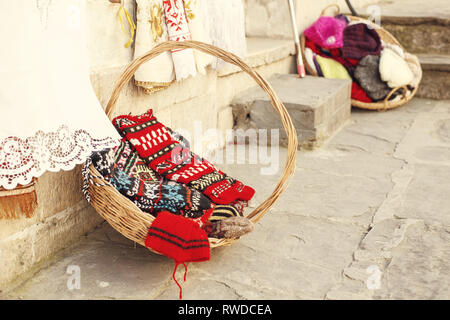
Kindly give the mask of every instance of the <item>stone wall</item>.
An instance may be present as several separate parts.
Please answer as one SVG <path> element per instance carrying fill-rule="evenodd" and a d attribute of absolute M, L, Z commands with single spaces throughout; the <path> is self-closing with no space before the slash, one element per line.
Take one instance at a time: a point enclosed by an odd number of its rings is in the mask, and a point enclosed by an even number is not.
<path fill-rule="evenodd" d="M 246 15 L 246 28 L 247 36 L 254 37 L 268 37 L 290 39 L 292 38 L 292 28 L 289 13 L 288 0 L 243 0 L 245 5 Z M 342 12 L 349 12 L 344 0 L 321 0 L 307 1 L 293 0 L 294 6 L 296 11 L 296 15 L 299 32 L 301 32 L 318 18 L 322 10 L 327 6 L 336 2 L 340 7 Z M 378 0 L 352 0 L 353 7 L 361 6 L 378 2 Z M 334 8 L 329 10 L 333 13 Z"/>

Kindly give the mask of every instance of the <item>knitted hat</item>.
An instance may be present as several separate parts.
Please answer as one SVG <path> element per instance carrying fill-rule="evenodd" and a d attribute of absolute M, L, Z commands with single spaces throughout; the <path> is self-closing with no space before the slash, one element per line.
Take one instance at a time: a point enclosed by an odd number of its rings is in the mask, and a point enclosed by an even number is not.
<path fill-rule="evenodd" d="M 160 212 L 150 226 L 145 242 L 145 246 L 168 257 L 172 258 L 175 262 L 175 266 L 173 274 L 173 279 L 180 289 L 180 299 L 182 299 L 182 289 L 175 277 L 176 270 L 179 264 L 183 264 L 186 270 L 184 278 L 185 282 L 187 269 L 185 262 L 198 262 L 205 261 L 210 259 L 210 246 L 207 234 L 202 228 L 204 224 L 212 213 L 212 209 L 206 211 L 202 218 L 198 219 L 190 219 L 167 212 Z"/>
<path fill-rule="evenodd" d="M 375 30 L 364 23 L 357 23 L 359 24 L 350 25 L 345 28 L 343 32 L 343 38 L 342 57 L 347 58 L 357 59 L 359 60 L 368 55 L 378 55 L 381 51 L 382 47 L 380 38 L 378 34 Z"/>
<path fill-rule="evenodd" d="M 195 220 L 187 218 L 167 212 L 160 212 L 150 226 L 145 243 L 147 247 L 175 260 L 176 263 L 205 261 L 210 259 L 210 247 L 207 235 Z"/>
<path fill-rule="evenodd" d="M 372 55 L 368 55 L 361 60 L 358 65 L 355 71 L 354 76 L 360 85 L 372 100 L 382 100 L 388 95 L 391 90 L 386 83 L 381 80 L 379 72 L 379 57 Z"/>
<path fill-rule="evenodd" d="M 336 18 L 332 17 L 322 16 L 317 20 L 308 28 L 304 32 L 305 36 L 315 43 L 324 48 L 337 48 L 342 47 L 343 43 L 342 39 L 343 37 L 343 31 L 346 26 L 346 22 Z"/>
<path fill-rule="evenodd" d="M 326 78 L 341 79 L 352 80 L 352 79 L 345 68 L 338 62 L 332 59 L 323 57 L 317 55 L 316 58 L 324 77 Z"/>
<path fill-rule="evenodd" d="M 413 74 L 410 68 L 405 60 L 392 49 L 388 48 L 384 48 L 381 53 L 380 57 L 380 61 L 379 68 L 381 79 L 387 83 L 389 87 L 394 88 L 409 84 L 413 81 Z"/>

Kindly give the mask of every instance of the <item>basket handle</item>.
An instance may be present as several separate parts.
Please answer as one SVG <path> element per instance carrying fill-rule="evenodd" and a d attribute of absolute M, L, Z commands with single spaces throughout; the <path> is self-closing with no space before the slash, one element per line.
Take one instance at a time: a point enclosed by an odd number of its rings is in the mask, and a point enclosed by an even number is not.
<path fill-rule="evenodd" d="M 331 4 L 325 7 L 322 11 L 320 15 L 321 16 L 325 16 L 327 10 L 333 7 L 335 7 L 337 9 L 337 13 L 335 15 L 341 14 L 340 13 L 340 6 L 336 3 L 332 3 L 334 4 Z"/>
<path fill-rule="evenodd" d="M 105 111 L 110 120 L 113 114 L 114 109 L 121 92 L 131 79 L 140 65 L 166 51 L 177 49 L 183 49 L 192 48 L 217 57 L 227 62 L 235 65 L 239 67 L 249 75 L 268 95 L 274 108 L 281 118 L 283 126 L 287 134 L 288 142 L 286 162 L 283 173 L 275 188 L 269 197 L 246 217 L 256 223 L 274 204 L 279 197 L 286 189 L 289 178 L 294 174 L 296 166 L 296 159 L 298 142 L 297 133 L 287 110 L 268 82 L 257 72 L 247 65 L 244 61 L 234 54 L 214 46 L 201 42 L 189 40 L 181 42 L 173 41 L 168 41 L 160 43 L 147 53 L 133 60 L 126 68 L 115 85 L 112 94 Z"/>
<path fill-rule="evenodd" d="M 380 109 L 383 110 L 387 110 L 389 106 L 389 100 L 394 93 L 403 88 L 404 89 L 403 94 L 403 99 L 407 97 L 406 96 L 408 89 L 405 85 L 397 87 L 393 89 L 392 89 L 389 93 L 385 98 L 383 102 L 384 102 L 384 109 Z"/>

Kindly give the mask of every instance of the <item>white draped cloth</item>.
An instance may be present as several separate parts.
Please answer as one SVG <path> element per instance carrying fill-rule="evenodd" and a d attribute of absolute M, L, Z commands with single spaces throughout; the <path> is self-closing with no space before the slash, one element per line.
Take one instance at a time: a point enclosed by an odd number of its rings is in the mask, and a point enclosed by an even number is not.
<path fill-rule="evenodd" d="M 136 0 L 137 11 L 136 18 L 137 22 L 134 57 L 137 58 L 145 54 L 158 44 L 162 42 L 168 41 L 169 37 L 165 20 L 163 0 Z M 146 92 L 150 93 L 158 91 L 167 87 L 175 80 L 175 72 L 171 52 L 166 51 L 141 65 L 134 75 L 136 85 L 143 87 Z"/>
<path fill-rule="evenodd" d="M 209 31 L 209 35 L 213 45 L 233 53 L 241 58 L 245 58 L 247 52 L 245 24 L 245 15 L 242 0 L 205 0 L 207 13 L 204 20 L 205 29 Z M 216 59 L 217 63 L 213 64 L 213 68 L 220 69 L 227 63 L 220 59 Z"/>
<path fill-rule="evenodd" d="M 24 185 L 30 183 L 33 177 L 38 177 L 46 171 L 71 170 L 77 164 L 82 164 L 93 151 L 115 146 L 121 138 L 105 114 L 94 92 L 89 79 L 89 70 L 86 43 L 85 0 L 16 0 L 0 2 L 0 30 L 2 42 L 0 53 L 0 186 L 10 190 L 19 184 Z"/>
<path fill-rule="evenodd" d="M 206 19 L 208 16 L 207 4 L 206 2 L 211 0 L 184 0 L 186 14 L 187 16 L 189 29 L 191 33 L 192 39 L 198 41 L 211 44 L 211 38 L 208 31 L 208 27 L 206 25 Z M 206 67 L 212 64 L 215 58 L 210 54 L 204 53 L 198 50 L 194 50 L 195 62 L 197 67 L 197 71 L 202 74 L 206 74 Z"/>

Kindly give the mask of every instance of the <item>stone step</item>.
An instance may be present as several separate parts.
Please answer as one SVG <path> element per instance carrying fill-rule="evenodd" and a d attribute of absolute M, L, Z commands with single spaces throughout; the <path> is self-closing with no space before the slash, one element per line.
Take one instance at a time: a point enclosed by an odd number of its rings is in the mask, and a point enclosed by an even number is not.
<path fill-rule="evenodd" d="M 383 0 L 370 4 L 366 4 L 355 8 L 360 16 L 374 20 L 391 33 L 405 48 L 408 52 L 431 54 L 448 54 L 450 51 L 450 7 L 447 0 L 397 0 L 393 1 L 387 0 Z M 345 11 L 349 11 L 345 7 Z"/>
<path fill-rule="evenodd" d="M 422 54 L 418 54 L 419 59 L 423 70 L 423 77 L 419 89 L 417 93 L 417 97 L 442 100 L 450 99 L 450 91 L 447 89 L 450 88 L 450 55 Z"/>
<path fill-rule="evenodd" d="M 382 17 L 382 27 L 391 33 L 402 45 L 409 52 L 429 54 L 446 54 L 450 52 L 450 19 L 446 18 L 428 17 Z"/>
<path fill-rule="evenodd" d="M 308 76 L 302 79 L 294 74 L 276 74 L 268 80 L 277 94 L 288 110 L 298 134 L 299 148 L 310 149 L 319 146 L 336 131 L 350 118 L 351 108 L 350 98 L 351 82 L 347 80 L 329 79 Z M 239 94 L 232 101 L 231 106 L 233 111 L 234 129 L 268 129 L 268 136 L 270 137 L 270 129 L 279 129 L 280 144 L 286 145 L 287 138 L 279 116 L 273 108 L 267 95 L 260 87 L 254 87 Z M 245 138 L 248 143 L 249 133 L 247 132 L 241 141 Z M 238 131 L 235 136 L 239 136 Z"/>

